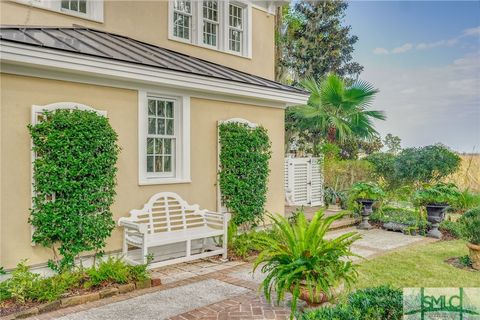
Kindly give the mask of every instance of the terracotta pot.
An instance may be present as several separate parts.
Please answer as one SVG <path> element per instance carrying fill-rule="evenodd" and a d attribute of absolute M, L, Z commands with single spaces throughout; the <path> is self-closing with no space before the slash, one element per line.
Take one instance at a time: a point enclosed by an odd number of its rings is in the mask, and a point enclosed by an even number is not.
<path fill-rule="evenodd" d="M 300 285 L 300 290 L 299 299 L 304 301 L 310 306 L 317 306 L 329 302 L 330 299 L 338 296 L 344 288 L 344 286 L 342 283 L 339 287 L 330 289 L 330 295 L 323 291 L 318 291 L 314 289 L 313 291 L 313 295 L 312 297 L 309 290 L 306 285 Z"/>
<path fill-rule="evenodd" d="M 480 245 L 476 245 L 471 243 L 468 243 L 466 244 L 469 249 L 470 254 L 470 258 L 472 262 L 472 267 L 477 270 L 480 270 Z"/>

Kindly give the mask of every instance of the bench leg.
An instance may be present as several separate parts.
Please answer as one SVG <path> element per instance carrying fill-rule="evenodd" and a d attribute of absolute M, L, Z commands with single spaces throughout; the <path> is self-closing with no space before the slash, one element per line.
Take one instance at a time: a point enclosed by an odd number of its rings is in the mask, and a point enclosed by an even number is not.
<path fill-rule="evenodd" d="M 186 247 L 186 257 L 190 257 L 191 255 L 191 240 L 187 240 Z"/>
<path fill-rule="evenodd" d="M 145 264 L 147 263 L 148 249 L 148 248 L 144 242 L 142 245 L 142 255 L 143 263 Z"/>

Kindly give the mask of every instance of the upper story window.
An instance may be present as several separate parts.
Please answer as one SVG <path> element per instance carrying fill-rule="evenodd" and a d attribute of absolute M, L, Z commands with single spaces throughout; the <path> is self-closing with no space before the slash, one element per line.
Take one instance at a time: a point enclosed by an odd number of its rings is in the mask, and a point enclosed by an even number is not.
<path fill-rule="evenodd" d="M 13 0 L 15 2 L 52 11 L 59 12 L 68 15 L 78 17 L 84 19 L 92 20 L 98 22 L 103 22 L 104 18 L 104 7 L 103 0 L 34 0 L 36 1 L 28 0 Z"/>
<path fill-rule="evenodd" d="M 169 39 L 181 41 L 246 57 L 251 57 L 251 4 L 243 0 L 214 0 L 210 1 L 204 0 L 199 1 L 187 0 L 172 0 L 169 4 Z"/>
<path fill-rule="evenodd" d="M 87 0 L 62 0 L 61 3 L 61 8 L 65 10 L 69 10 L 75 12 L 86 14 L 87 12 Z"/>
<path fill-rule="evenodd" d="M 229 4 L 229 49 L 236 52 L 241 52 L 242 50 L 244 38 L 243 35 L 243 22 L 244 16 L 243 12 L 244 8 L 233 4 Z"/>
<path fill-rule="evenodd" d="M 218 27 L 219 23 L 218 18 L 218 1 L 203 1 L 203 43 L 207 45 L 213 46 L 217 47 L 218 31 Z"/>
<path fill-rule="evenodd" d="M 176 37 L 187 40 L 191 40 L 192 18 L 192 5 L 191 1 L 187 0 L 175 0 L 174 2 L 173 25 L 174 23 L 173 30 L 173 35 Z"/>

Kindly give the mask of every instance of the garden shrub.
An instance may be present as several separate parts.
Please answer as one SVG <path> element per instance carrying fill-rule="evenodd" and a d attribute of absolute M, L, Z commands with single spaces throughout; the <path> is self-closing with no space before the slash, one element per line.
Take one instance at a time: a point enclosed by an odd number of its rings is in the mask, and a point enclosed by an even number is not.
<path fill-rule="evenodd" d="M 412 202 L 417 206 L 434 205 L 447 205 L 454 204 L 458 198 L 460 193 L 457 187 L 453 184 L 447 184 L 439 183 L 431 186 L 427 186 L 416 191 L 412 198 Z"/>
<path fill-rule="evenodd" d="M 403 224 L 410 227 L 417 227 L 422 230 L 426 228 L 427 222 L 425 218 L 419 210 L 412 209 L 406 208 L 400 208 L 388 206 L 383 206 L 379 211 L 379 216 L 378 221 L 385 223 L 391 222 Z"/>
<path fill-rule="evenodd" d="M 107 118 L 91 111 L 71 110 L 57 110 L 52 112 L 45 112 L 43 121 L 35 125 L 28 125 L 33 143 L 33 150 L 37 156 L 34 162 L 34 189 L 33 206 L 31 210 L 30 223 L 35 227 L 32 241 L 43 246 L 52 248 L 55 261 L 50 261 L 49 265 L 55 270 L 72 267 L 76 256 L 85 251 L 101 251 L 115 226 L 110 208 L 114 200 L 116 181 L 116 164 L 120 148 L 117 144 L 117 135 L 110 125 Z M 58 262 L 56 250 L 57 245 L 63 258 Z"/>
<path fill-rule="evenodd" d="M 86 271 L 86 273 L 89 279 L 85 284 L 86 287 L 92 287 L 97 286 L 105 282 L 112 282 L 119 283 L 123 284 L 128 282 L 130 274 L 129 266 L 123 262 L 120 258 L 109 257 L 108 259 L 100 262 L 96 268 L 91 268 Z"/>
<path fill-rule="evenodd" d="M 409 148 L 402 150 L 395 160 L 395 177 L 405 184 L 412 184 L 417 185 L 439 181 L 458 170 L 460 165 L 461 159 L 457 154 L 451 151 L 446 147 L 440 144 L 436 144 L 418 148 Z"/>
<path fill-rule="evenodd" d="M 442 221 L 439 227 L 439 229 L 443 232 L 441 233 L 446 233 L 455 238 L 460 238 L 461 234 L 461 225 L 457 221 L 445 220 L 443 221 Z"/>
<path fill-rule="evenodd" d="M 480 245 L 480 207 L 479 207 L 468 210 L 459 218 L 458 223 L 461 225 L 460 230 L 460 235 L 462 239 L 466 241 L 476 245 Z"/>
<path fill-rule="evenodd" d="M 0 283 L 0 301 L 10 299 L 20 304 L 31 301 L 41 302 L 57 300 L 70 290 L 82 287 L 87 288 L 96 287 L 104 285 L 117 284 L 146 280 L 150 278 L 147 268 L 148 264 L 144 264 L 132 266 L 128 265 L 119 258 L 113 258 L 111 257 L 100 262 L 97 266 L 84 269 L 65 271 L 50 277 L 42 277 L 38 274 L 31 272 L 26 264 L 25 260 L 21 261 L 13 272 L 11 278 Z"/>
<path fill-rule="evenodd" d="M 368 162 L 364 160 L 329 160 L 325 159 L 324 172 L 324 185 L 339 191 L 344 191 L 350 188 L 355 183 L 363 181 L 369 181 L 373 177 L 372 172 L 372 165 Z"/>
<path fill-rule="evenodd" d="M 365 160 L 372 164 L 372 168 L 373 176 L 378 180 L 385 184 L 388 189 L 395 189 L 398 185 L 398 181 L 395 174 L 395 160 L 396 156 L 391 153 L 384 153 L 379 152 L 366 156 Z"/>
<path fill-rule="evenodd" d="M 223 203 L 232 213 L 232 222 L 238 225 L 243 225 L 246 227 L 257 224 L 263 218 L 267 189 L 267 181 L 269 173 L 269 161 L 271 157 L 271 145 L 266 129 L 260 126 L 253 128 L 241 123 L 224 123 L 219 125 L 220 151 L 220 164 L 219 181 Z"/>
<path fill-rule="evenodd" d="M 463 212 L 469 209 L 474 208 L 480 206 L 480 194 L 471 192 L 467 189 L 466 190 L 459 192 L 458 195 L 454 201 L 451 205 L 451 206 L 453 210 L 459 212 Z"/>
<path fill-rule="evenodd" d="M 303 320 L 400 320 L 403 316 L 403 294 L 401 290 L 392 288 L 388 286 L 381 286 L 379 287 L 369 288 L 356 291 L 350 294 L 345 301 L 340 303 L 333 307 L 326 307 L 306 312 L 299 317 Z"/>
<path fill-rule="evenodd" d="M 257 254 L 265 248 L 262 245 L 259 240 L 264 237 L 273 236 L 275 232 L 273 229 L 265 229 L 267 230 L 258 231 L 254 230 L 233 236 L 229 245 L 234 255 L 239 257 L 242 259 L 247 259 L 247 258 Z"/>

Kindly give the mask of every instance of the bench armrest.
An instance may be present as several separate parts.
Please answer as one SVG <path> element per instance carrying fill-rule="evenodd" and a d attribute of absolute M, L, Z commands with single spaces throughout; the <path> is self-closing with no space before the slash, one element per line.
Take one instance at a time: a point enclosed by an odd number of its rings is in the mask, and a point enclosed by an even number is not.
<path fill-rule="evenodd" d="M 122 226 L 128 229 L 132 229 L 137 231 L 142 234 L 146 234 L 147 232 L 147 225 L 143 224 L 139 224 L 130 220 L 127 218 L 120 218 L 117 225 Z"/>
<path fill-rule="evenodd" d="M 218 219 L 226 220 L 228 222 L 230 219 L 230 213 L 226 212 L 227 213 L 222 213 L 205 210 L 203 211 L 206 218 L 210 217 Z"/>

